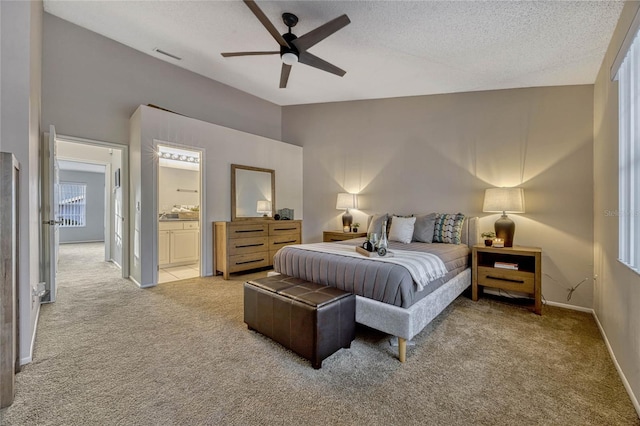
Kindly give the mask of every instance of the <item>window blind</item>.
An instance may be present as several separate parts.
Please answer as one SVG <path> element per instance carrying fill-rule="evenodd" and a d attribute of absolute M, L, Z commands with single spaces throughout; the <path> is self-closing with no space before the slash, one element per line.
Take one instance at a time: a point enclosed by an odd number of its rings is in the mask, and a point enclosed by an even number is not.
<path fill-rule="evenodd" d="M 640 268 L 640 107 L 640 43 L 637 31 L 618 70 L 619 110 L 619 208 L 617 213 L 619 224 L 619 260 L 638 272 Z"/>
<path fill-rule="evenodd" d="M 62 183 L 58 186 L 59 194 L 58 199 L 59 215 L 61 222 L 60 227 L 84 227 L 86 224 L 86 184 L 70 183 Z"/>

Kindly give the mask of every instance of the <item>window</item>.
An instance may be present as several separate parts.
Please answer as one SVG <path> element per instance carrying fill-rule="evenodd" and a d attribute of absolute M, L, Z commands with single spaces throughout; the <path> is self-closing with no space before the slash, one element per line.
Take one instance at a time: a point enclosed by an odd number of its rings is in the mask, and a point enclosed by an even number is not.
<path fill-rule="evenodd" d="M 619 260 L 635 270 L 640 272 L 640 42 L 637 31 L 617 72 L 619 100 L 619 207 L 617 214 L 619 223 Z"/>
<path fill-rule="evenodd" d="M 84 227 L 86 224 L 86 184 L 61 182 L 58 188 L 59 191 L 58 196 L 59 217 L 61 221 L 60 227 Z"/>

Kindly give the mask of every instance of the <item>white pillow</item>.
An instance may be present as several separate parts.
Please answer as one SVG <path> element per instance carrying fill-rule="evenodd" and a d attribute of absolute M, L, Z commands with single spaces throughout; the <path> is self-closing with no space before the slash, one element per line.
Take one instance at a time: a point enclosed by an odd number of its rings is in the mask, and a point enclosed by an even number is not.
<path fill-rule="evenodd" d="M 391 241 L 396 241 L 407 244 L 411 242 L 412 240 L 416 218 L 417 217 L 403 217 L 393 216 L 391 223 L 391 226 L 388 239 Z"/>

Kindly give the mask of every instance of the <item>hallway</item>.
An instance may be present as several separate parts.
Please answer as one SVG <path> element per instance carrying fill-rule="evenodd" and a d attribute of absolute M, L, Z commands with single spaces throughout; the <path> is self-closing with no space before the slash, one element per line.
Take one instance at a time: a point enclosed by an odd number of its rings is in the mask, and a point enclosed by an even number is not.
<path fill-rule="evenodd" d="M 59 245 L 57 284 L 59 292 L 58 297 L 65 292 L 62 289 L 70 287 L 86 287 L 90 288 L 100 285 L 108 285 L 115 280 L 122 280 L 121 275 L 121 270 L 113 263 L 104 261 L 104 242 L 97 242 L 95 243 L 85 243 L 63 244 Z"/>

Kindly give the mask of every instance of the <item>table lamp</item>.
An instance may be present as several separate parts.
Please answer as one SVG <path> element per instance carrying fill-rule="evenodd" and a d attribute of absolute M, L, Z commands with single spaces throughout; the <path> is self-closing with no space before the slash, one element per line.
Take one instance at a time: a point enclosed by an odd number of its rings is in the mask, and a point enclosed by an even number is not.
<path fill-rule="evenodd" d="M 494 224 L 496 237 L 504 239 L 504 247 L 512 247 L 515 230 L 515 224 L 506 214 L 507 212 L 512 213 L 525 213 L 524 202 L 524 192 L 522 188 L 491 188 L 485 190 L 484 202 L 483 207 L 483 212 L 502 212 L 502 216 Z"/>
<path fill-rule="evenodd" d="M 345 232 L 350 232 L 353 218 L 349 211 L 350 208 L 357 208 L 356 204 L 357 202 L 356 198 L 356 194 L 344 193 L 339 193 L 337 198 L 336 209 L 341 210 L 346 210 L 345 214 L 342 216 L 343 230 Z"/>

